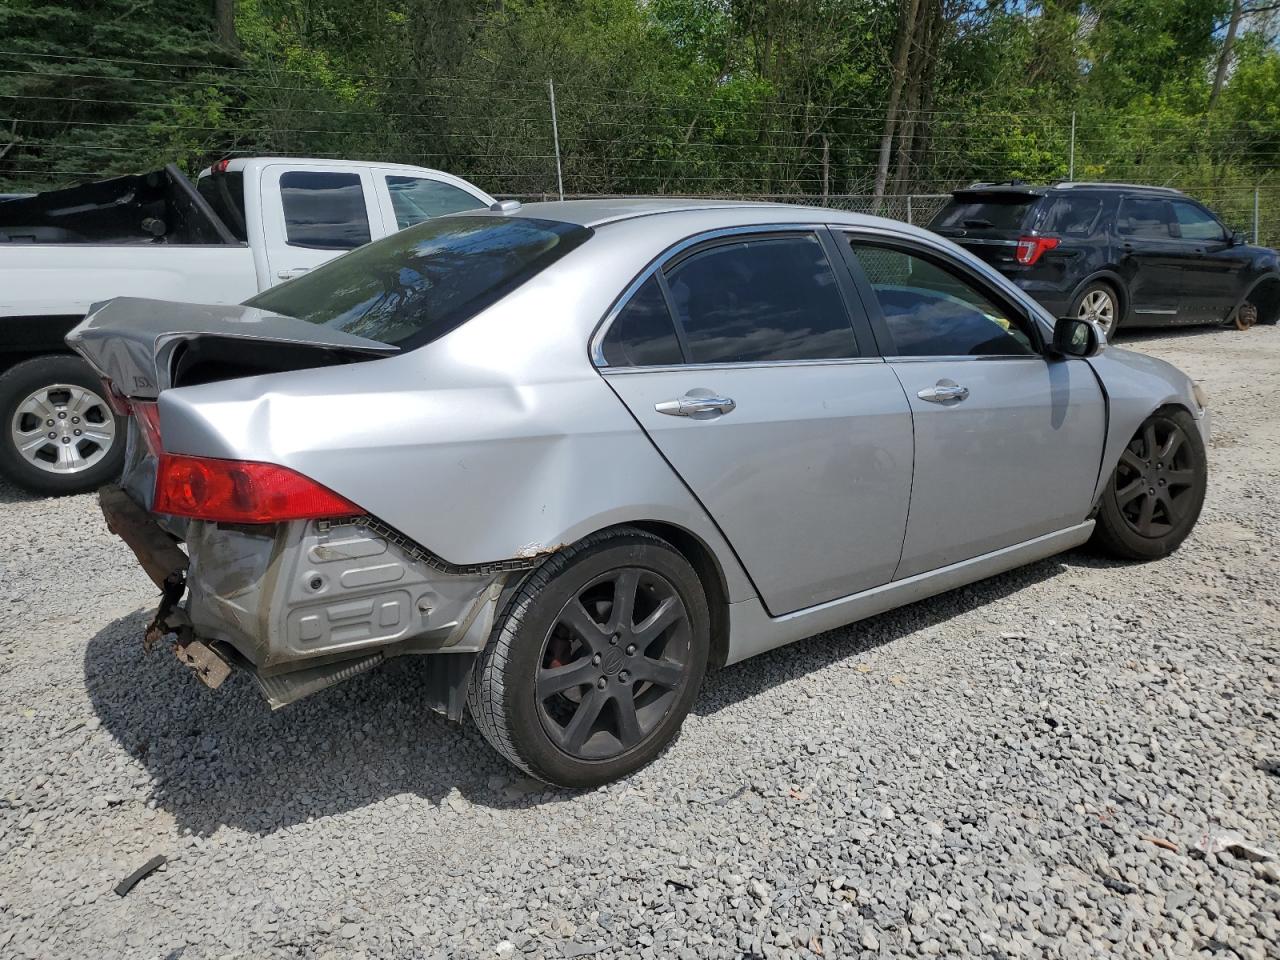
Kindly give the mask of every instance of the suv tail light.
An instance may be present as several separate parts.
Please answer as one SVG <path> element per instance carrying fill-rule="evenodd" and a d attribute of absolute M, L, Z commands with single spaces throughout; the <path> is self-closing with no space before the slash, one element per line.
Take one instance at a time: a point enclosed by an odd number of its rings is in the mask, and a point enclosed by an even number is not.
<path fill-rule="evenodd" d="M 157 469 L 153 512 L 203 520 L 243 524 L 265 524 L 291 520 L 351 517 L 365 513 L 359 507 L 320 484 L 286 467 L 268 463 L 210 458 L 160 452 Z"/>
<path fill-rule="evenodd" d="M 1059 238 L 1043 236 L 1023 236 L 1018 239 L 1016 250 L 1016 259 L 1019 264 L 1026 265 L 1034 265 L 1045 252 L 1057 248 L 1060 243 Z"/>

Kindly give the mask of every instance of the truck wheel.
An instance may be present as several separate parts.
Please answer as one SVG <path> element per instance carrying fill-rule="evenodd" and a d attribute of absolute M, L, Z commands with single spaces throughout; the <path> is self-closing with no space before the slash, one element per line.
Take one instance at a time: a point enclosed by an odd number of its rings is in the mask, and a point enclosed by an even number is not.
<path fill-rule="evenodd" d="M 89 491 L 119 476 L 125 452 L 125 420 L 116 417 L 106 401 L 104 387 L 86 363 L 74 356 L 51 355 L 33 358 L 16 365 L 0 376 L 0 474 L 28 492 L 45 495 L 62 495 Z"/>
<path fill-rule="evenodd" d="M 593 787 L 624 777 L 653 760 L 678 732 L 699 690 L 709 652 L 709 613 L 702 585 L 688 561 L 666 541 L 638 529 L 622 528 L 593 535 L 555 554 L 525 581 L 510 602 L 473 669 L 468 694 L 468 709 L 483 735 L 506 759 L 539 779 L 565 788 Z"/>

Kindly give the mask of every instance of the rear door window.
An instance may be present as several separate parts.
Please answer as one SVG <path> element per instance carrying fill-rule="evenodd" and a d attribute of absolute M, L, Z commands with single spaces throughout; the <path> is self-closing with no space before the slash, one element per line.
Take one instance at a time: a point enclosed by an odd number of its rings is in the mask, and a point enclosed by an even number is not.
<path fill-rule="evenodd" d="M 1037 195 L 1014 193 L 969 194 L 962 193 L 954 196 L 951 202 L 939 213 L 929 227 L 934 230 L 949 229 L 1016 231 L 1021 230 L 1034 203 L 1041 198 Z"/>
<path fill-rule="evenodd" d="M 402 229 L 430 218 L 466 210 L 484 208 L 486 204 L 471 194 L 451 184 L 426 178 L 400 175 L 388 175 L 385 179 L 397 224 L 397 229 Z"/>
<path fill-rule="evenodd" d="M 1082 237 L 1090 235 L 1094 230 L 1103 208 L 1102 197 L 1094 196 L 1069 195 L 1056 197 L 1049 202 L 1039 228 L 1041 232 L 1068 237 Z"/>
<path fill-rule="evenodd" d="M 587 240 L 593 234 L 589 228 L 561 222 L 524 218 L 461 215 L 425 221 L 326 263 L 288 283 L 260 293 L 245 304 L 407 349 L 432 341 L 475 316 Z"/>
<path fill-rule="evenodd" d="M 1170 224 L 1172 218 L 1169 201 L 1153 198 L 1127 197 L 1122 200 L 1117 217 L 1117 231 L 1120 235 L 1154 239 L 1169 239 L 1172 235 Z"/>
<path fill-rule="evenodd" d="M 367 208 L 360 175 L 355 173 L 311 171 L 289 171 L 280 176 L 280 188 L 284 212 L 287 242 L 291 245 L 320 249 L 352 249 L 368 243 L 371 237 Z"/>
<path fill-rule="evenodd" d="M 197 190 L 235 237 L 241 242 L 247 242 L 243 173 L 239 171 L 228 171 L 221 173 L 212 173 L 199 179 L 197 185 Z"/>
<path fill-rule="evenodd" d="M 667 274 L 673 308 L 683 331 L 691 363 L 728 363 L 849 358 L 859 356 L 851 321 L 832 269 L 816 234 L 742 240 L 719 244 L 699 250 L 676 264 Z"/>
<path fill-rule="evenodd" d="M 1173 201 L 1172 205 L 1182 238 L 1192 240 L 1204 240 L 1220 241 L 1225 238 L 1225 232 L 1220 222 L 1210 213 L 1199 205 L 1186 201 Z"/>

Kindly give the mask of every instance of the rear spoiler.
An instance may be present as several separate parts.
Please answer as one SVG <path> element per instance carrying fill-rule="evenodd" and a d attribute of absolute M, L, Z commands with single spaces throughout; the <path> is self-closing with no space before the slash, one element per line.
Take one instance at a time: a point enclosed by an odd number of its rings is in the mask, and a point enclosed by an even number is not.
<path fill-rule="evenodd" d="M 297 352 L 314 355 L 315 350 L 370 357 L 388 356 L 400 352 L 398 347 L 291 317 L 241 305 L 206 305 L 123 297 L 96 304 L 88 316 L 67 334 L 66 342 L 123 396 L 152 400 L 172 385 L 174 363 L 183 347 L 215 341 L 228 342 L 237 349 L 295 348 Z"/>

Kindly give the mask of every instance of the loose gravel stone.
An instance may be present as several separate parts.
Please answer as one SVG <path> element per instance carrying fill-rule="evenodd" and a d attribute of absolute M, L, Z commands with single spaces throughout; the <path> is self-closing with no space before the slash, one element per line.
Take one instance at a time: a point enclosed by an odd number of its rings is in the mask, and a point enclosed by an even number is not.
<path fill-rule="evenodd" d="M 504 766 L 471 727 L 451 725 L 422 706 L 428 660 L 401 659 L 274 714 L 243 675 L 209 692 L 163 649 L 145 656 L 139 641 L 156 593 L 122 545 L 107 533 L 91 496 L 41 501 L 0 486 L 0 959 L 111 956 L 346 958 L 797 958 L 867 956 L 1275 958 L 1280 940 L 1280 879 L 1275 862 L 1195 849 L 1207 834 L 1235 833 L 1253 847 L 1280 851 L 1280 398 L 1280 329 L 1198 330 L 1131 338 L 1129 345 L 1172 360 L 1206 386 L 1214 413 L 1210 495 L 1198 529 L 1175 556 L 1153 565 L 1119 564 L 1077 551 L 759 657 L 710 676 L 681 738 L 658 762 L 627 781 L 584 794 L 550 789 Z M 169 860 L 122 899 L 111 891 L 120 879 L 158 853 Z"/>

